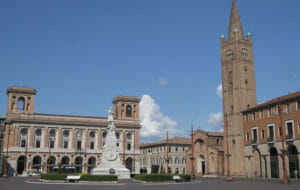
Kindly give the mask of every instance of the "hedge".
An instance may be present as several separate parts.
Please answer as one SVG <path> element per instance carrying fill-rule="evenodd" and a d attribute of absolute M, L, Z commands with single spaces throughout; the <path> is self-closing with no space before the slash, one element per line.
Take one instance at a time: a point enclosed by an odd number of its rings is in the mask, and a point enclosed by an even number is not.
<path fill-rule="evenodd" d="M 191 180 L 191 175 L 185 174 L 180 174 L 182 175 L 178 175 L 186 182 L 187 182 Z"/>
<path fill-rule="evenodd" d="M 93 175 L 87 174 L 89 175 L 82 175 L 80 179 L 80 181 L 117 181 L 118 179 L 119 178 L 115 175 Z"/>
<path fill-rule="evenodd" d="M 82 174 L 73 174 L 55 173 L 44 173 L 42 174 L 41 175 L 41 179 L 48 180 L 65 180 L 65 178 L 69 175 L 80 175 L 80 181 L 117 181 L 118 179 L 119 178 L 115 175 L 98 175 Z"/>
<path fill-rule="evenodd" d="M 48 180 L 65 180 L 65 178 L 68 177 L 66 176 L 71 174 L 58 173 L 42 173 L 41 175 L 41 179 Z"/>
<path fill-rule="evenodd" d="M 175 175 L 171 174 L 138 174 L 140 175 L 136 175 L 135 174 L 134 179 L 144 181 L 158 182 L 167 181 L 173 181 L 173 176 Z M 179 175 L 183 180 L 184 181 L 186 182 L 190 181 L 191 177 L 191 175 L 188 175 L 182 174 L 180 175 Z"/>
<path fill-rule="evenodd" d="M 173 175 L 167 174 L 141 174 L 139 175 L 135 175 L 134 179 L 144 181 L 150 181 L 154 182 L 163 181 L 172 181 L 173 179 Z"/>

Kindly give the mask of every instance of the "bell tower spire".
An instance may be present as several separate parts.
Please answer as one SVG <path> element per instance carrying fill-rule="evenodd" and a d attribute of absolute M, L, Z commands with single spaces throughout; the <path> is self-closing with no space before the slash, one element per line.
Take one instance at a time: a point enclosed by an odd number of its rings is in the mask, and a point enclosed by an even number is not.
<path fill-rule="evenodd" d="M 233 0 L 232 3 L 231 14 L 230 18 L 230 22 L 228 34 L 228 41 L 235 39 L 235 35 L 237 35 L 236 37 L 239 39 L 244 39 L 243 31 L 237 7 L 236 0 Z"/>

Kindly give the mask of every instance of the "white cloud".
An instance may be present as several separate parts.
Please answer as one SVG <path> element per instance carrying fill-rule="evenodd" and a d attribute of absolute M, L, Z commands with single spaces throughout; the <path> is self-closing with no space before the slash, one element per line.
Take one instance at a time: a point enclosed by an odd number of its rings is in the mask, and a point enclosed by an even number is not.
<path fill-rule="evenodd" d="M 166 79 L 161 77 L 157 79 L 159 84 L 162 85 L 167 85 L 168 83 Z"/>
<path fill-rule="evenodd" d="M 210 126 L 210 130 L 213 131 L 223 131 L 223 127 L 222 126 L 223 122 L 223 118 L 221 117 L 223 117 L 221 112 L 217 112 L 219 113 L 210 113 L 209 115 L 208 122 Z"/>
<path fill-rule="evenodd" d="M 152 97 L 147 94 L 143 95 L 140 103 L 140 116 L 142 128 L 141 129 L 141 137 L 151 141 L 156 140 L 160 140 L 166 137 L 166 131 L 169 131 L 168 132 L 171 137 L 174 136 L 178 136 L 183 135 L 183 131 L 177 129 L 177 122 L 172 120 L 172 119 L 162 113 L 159 106 Z"/>
<path fill-rule="evenodd" d="M 217 95 L 221 100 L 222 98 L 222 84 L 219 84 L 216 90 Z"/>

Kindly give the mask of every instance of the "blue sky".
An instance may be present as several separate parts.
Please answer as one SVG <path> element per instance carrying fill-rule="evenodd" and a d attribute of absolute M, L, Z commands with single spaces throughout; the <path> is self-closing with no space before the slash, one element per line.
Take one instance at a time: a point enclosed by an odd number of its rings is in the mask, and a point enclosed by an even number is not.
<path fill-rule="evenodd" d="M 43 113 L 99 116 L 105 116 L 113 98 L 118 95 L 144 96 L 158 107 L 156 111 L 162 118 L 173 121 L 172 128 L 183 131 L 177 135 L 187 135 L 191 124 L 206 130 L 219 130 L 219 126 L 208 118 L 222 111 L 222 101 L 216 94 L 217 86 L 221 83 L 220 38 L 222 34 L 227 36 L 231 6 L 231 0 L 212 0 L 208 1 L 190 0 L 90 0 L 86 1 L 72 0 L 23 0 L 1 0 L 0 5 L 0 21 L 1 25 L 0 36 L 0 116 L 5 117 L 7 100 L 6 89 L 11 85 L 33 87 L 37 89 L 34 112 Z M 300 63 L 299 59 L 300 1 L 296 0 L 263 0 L 238 0 L 237 2 L 244 33 L 250 32 L 253 36 L 257 94 L 258 103 L 295 91 L 299 90 Z"/>

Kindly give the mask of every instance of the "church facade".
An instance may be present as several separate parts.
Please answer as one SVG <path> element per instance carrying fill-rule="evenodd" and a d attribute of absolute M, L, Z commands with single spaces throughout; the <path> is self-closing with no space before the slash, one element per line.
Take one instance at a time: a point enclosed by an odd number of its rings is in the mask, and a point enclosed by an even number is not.
<path fill-rule="evenodd" d="M 33 88 L 18 87 L 12 86 L 7 89 L 8 100 L 7 109 L 7 115 L 5 123 L 5 138 L 4 145 L 5 153 L 8 156 L 7 163 L 4 167 L 4 173 L 11 175 L 15 174 L 20 175 L 30 171 L 47 172 L 53 172 L 59 167 L 70 169 L 74 172 L 90 172 L 95 166 L 100 164 L 102 157 L 103 146 L 105 145 L 105 140 L 107 133 L 106 128 L 108 124 L 107 117 L 96 117 L 65 115 L 42 114 L 34 112 L 34 99 L 37 91 Z M 117 146 L 123 164 L 129 169 L 131 173 L 139 173 L 140 166 L 139 155 L 140 136 L 139 105 L 140 100 L 138 97 L 122 96 L 118 96 L 112 100 L 114 118 L 116 129 Z"/>

